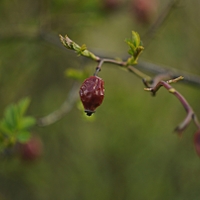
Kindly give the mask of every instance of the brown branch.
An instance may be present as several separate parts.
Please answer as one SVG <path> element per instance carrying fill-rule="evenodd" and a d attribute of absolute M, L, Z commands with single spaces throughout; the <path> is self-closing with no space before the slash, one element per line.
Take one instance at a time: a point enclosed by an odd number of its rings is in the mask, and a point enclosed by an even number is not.
<path fill-rule="evenodd" d="M 189 85 L 200 87 L 200 76 L 196 75 L 187 72 L 181 71 L 183 70 L 178 70 L 174 68 L 166 66 L 160 66 L 149 62 L 143 61 L 139 61 L 137 65 L 137 68 L 147 73 L 151 73 L 157 75 L 161 75 L 159 74 L 165 75 L 167 79 L 172 79 L 176 78 L 180 76 L 183 76 L 184 78 L 182 82 L 186 84 L 191 84 Z"/>
<path fill-rule="evenodd" d="M 176 96 L 181 103 L 185 109 L 187 113 L 186 117 L 185 118 L 175 129 L 176 132 L 181 135 L 182 133 L 192 120 L 194 120 L 194 122 L 198 129 L 200 128 L 200 124 L 195 113 L 194 112 L 192 108 L 185 98 L 179 92 L 173 88 L 170 84 L 178 81 L 179 80 L 183 79 L 183 77 L 179 77 L 177 78 L 172 80 L 166 81 L 159 81 L 154 87 L 146 88 L 144 89 L 147 91 L 151 91 L 154 96 L 158 90 L 163 86 L 166 89 L 172 94 Z"/>
<path fill-rule="evenodd" d="M 182 70 L 177 70 L 173 68 L 169 67 L 165 67 L 148 62 L 144 61 L 139 61 L 137 65 L 134 67 L 136 70 L 136 67 L 138 68 L 137 70 L 143 70 L 146 72 L 155 74 L 168 73 L 170 74 L 170 78 L 174 78 L 180 76 L 180 75 L 184 76 L 184 78 L 183 83 L 190 84 L 194 86 L 200 86 L 200 76 L 195 75 L 187 72 L 183 72 Z M 67 50 L 68 51 L 61 43 L 57 35 L 56 35 L 44 30 L 36 31 L 32 34 L 24 30 L 23 33 L 18 31 L 8 35 L 0 35 L 0 41 L 11 40 L 19 41 L 24 40 L 31 40 L 35 41 L 37 40 L 41 40 L 41 39 L 48 43 L 53 45 L 66 51 Z M 99 54 L 99 52 L 93 51 L 91 51 L 98 55 L 105 60 L 112 60 L 116 62 L 116 60 L 111 58 L 105 58 L 105 56 Z M 135 71 L 130 69 L 129 71 L 131 72 Z M 87 61 L 89 60 L 85 59 L 83 60 Z"/>
<path fill-rule="evenodd" d="M 65 102 L 61 105 L 59 109 L 56 110 L 48 115 L 37 119 L 37 125 L 40 126 L 47 126 L 54 123 L 63 118 L 66 114 L 70 112 L 73 107 L 75 102 L 77 101 L 79 96 L 78 95 L 79 85 L 77 81 L 71 89 L 69 93 L 68 97 Z"/>

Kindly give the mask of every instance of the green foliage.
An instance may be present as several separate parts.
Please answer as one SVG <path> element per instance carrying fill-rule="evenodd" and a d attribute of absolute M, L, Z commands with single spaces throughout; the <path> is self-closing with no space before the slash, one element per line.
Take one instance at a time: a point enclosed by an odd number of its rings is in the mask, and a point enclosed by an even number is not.
<path fill-rule="evenodd" d="M 199 184 L 200 160 L 195 154 L 191 140 L 194 126 L 190 126 L 181 140 L 171 133 L 173 127 L 185 116 L 185 112 L 175 98 L 162 89 L 154 99 L 144 91 L 141 81 L 130 74 L 120 70 L 115 70 L 114 66 L 108 64 L 100 73 L 106 84 L 106 100 L 97 114 L 88 118 L 85 114 L 74 109 L 60 121 L 44 128 L 36 128 L 45 143 L 45 153 L 41 162 L 28 163 L 6 158 L 0 160 L 0 199 L 58 200 L 67 199 L 108 200 L 112 199 L 121 200 L 159 199 L 166 200 L 200 200 Z M 34 97 L 34 103 L 29 112 L 39 115 L 47 114 L 55 109 L 67 96 L 66 85 L 71 85 L 71 81 L 62 77 L 66 66 L 77 69 L 77 61 L 84 68 L 88 59 L 82 60 L 74 58 L 64 50 L 57 48 L 57 37 L 50 37 L 57 33 L 67 33 L 85 44 L 92 49 L 98 47 L 101 55 L 105 55 L 109 57 L 125 55 L 127 47 L 123 40 L 132 29 L 136 30 L 144 35 L 150 26 L 138 24 L 132 17 L 129 1 L 120 1 L 124 4 L 115 12 L 108 10 L 102 12 L 101 19 L 97 18 L 97 10 L 93 7 L 94 2 L 105 2 L 100 0 L 88 0 L 84 1 L 72 0 L 30 1 L 12 1 L 0 0 L 1 43 L 0 47 L 1 57 L 0 77 L 1 83 L 0 91 L 1 97 L 1 112 L 3 112 L 7 102 L 17 98 L 24 93 Z M 200 21 L 196 20 L 199 15 L 199 0 L 179 2 L 185 6 L 174 6 L 175 9 L 160 28 L 140 59 L 147 60 L 176 68 L 200 75 L 199 60 L 199 54 L 200 50 L 198 42 Z M 200 95 L 199 88 L 178 84 L 177 88 L 183 92 L 200 116 L 199 101 Z M 5 134 L 0 130 L 0 145 L 5 139 Z M 171 1 L 165 0 L 160 3 L 162 8 Z M 93 123 L 87 122 L 92 117 L 97 118 Z M 145 38 L 141 37 L 146 47 Z M 147 35 L 147 42 L 151 36 Z M 158 13 L 164 14 L 161 9 Z"/>
<path fill-rule="evenodd" d="M 100 60 L 98 59 L 100 58 L 92 53 L 93 52 L 88 51 L 86 45 L 84 44 L 81 46 L 80 46 L 69 38 L 66 34 L 64 38 L 63 36 L 59 35 L 60 37 L 60 39 L 63 45 L 67 48 L 71 50 L 74 50 L 78 55 L 82 55 L 83 56 L 88 57 L 96 61 Z"/>
<path fill-rule="evenodd" d="M 17 142 L 27 142 L 29 139 L 31 135 L 29 131 L 30 128 L 34 125 L 35 125 L 36 121 L 34 117 L 26 116 L 25 115 L 27 110 L 30 103 L 30 99 L 28 98 L 24 98 L 16 104 L 12 104 L 8 106 L 5 110 L 4 114 L 4 118 L 0 121 L 0 129 L 2 133 L 0 133 L 0 145 L 6 147 L 11 145 L 9 144 L 14 144 Z"/>
<path fill-rule="evenodd" d="M 127 39 L 125 40 L 128 45 L 130 48 L 128 52 L 131 56 L 129 59 L 128 57 L 127 64 L 131 65 L 136 64 L 137 64 L 137 59 L 138 61 L 139 56 L 144 49 L 143 45 L 142 47 L 142 42 L 141 42 L 139 34 L 136 32 L 132 31 L 132 37 L 131 39 Z"/>
<path fill-rule="evenodd" d="M 131 39 L 127 39 L 125 40 L 128 45 L 130 48 L 128 52 L 128 53 L 132 56 L 127 59 L 127 65 L 133 65 L 137 64 L 137 61 L 144 48 L 140 39 L 140 37 L 138 33 L 134 31 L 132 31 L 132 35 Z M 69 38 L 66 34 L 64 38 L 62 35 L 59 35 L 62 43 L 67 49 L 73 50 L 79 55 L 81 55 L 92 59 L 95 61 L 100 61 L 100 58 L 91 52 L 87 50 L 87 48 L 85 44 L 84 44 L 81 46 L 80 46 Z M 74 71 L 70 70 L 67 74 L 68 76 L 72 76 L 71 75 L 77 78 L 78 73 L 74 73 Z"/>

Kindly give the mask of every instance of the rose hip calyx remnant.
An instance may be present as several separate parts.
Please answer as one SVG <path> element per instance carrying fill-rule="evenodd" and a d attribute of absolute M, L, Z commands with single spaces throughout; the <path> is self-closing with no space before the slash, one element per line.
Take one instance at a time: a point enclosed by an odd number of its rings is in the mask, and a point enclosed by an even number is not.
<path fill-rule="evenodd" d="M 86 113 L 89 117 L 90 116 L 94 113 L 96 108 L 102 104 L 104 97 L 104 90 L 105 92 L 104 85 L 104 80 L 97 76 L 92 76 L 88 78 L 82 83 L 82 84 L 80 88 L 79 94 Z"/>

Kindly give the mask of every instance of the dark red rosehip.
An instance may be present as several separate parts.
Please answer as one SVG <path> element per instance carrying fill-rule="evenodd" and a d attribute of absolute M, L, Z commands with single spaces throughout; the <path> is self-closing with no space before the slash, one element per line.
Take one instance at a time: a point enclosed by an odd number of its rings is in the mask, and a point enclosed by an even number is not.
<path fill-rule="evenodd" d="M 19 153 L 22 160 L 31 161 L 33 161 L 39 158 L 40 157 L 41 157 L 43 150 L 43 146 L 41 141 L 39 137 L 34 136 L 26 143 L 20 143 L 19 146 Z"/>
<path fill-rule="evenodd" d="M 86 113 L 89 117 L 90 116 L 94 113 L 96 108 L 101 105 L 104 98 L 104 90 L 105 92 L 104 86 L 104 82 L 100 77 L 96 76 L 91 76 L 84 81 L 80 88 L 79 94 Z"/>
<path fill-rule="evenodd" d="M 200 155 L 200 130 L 199 130 L 195 132 L 194 137 L 194 143 L 195 149 L 199 157 Z"/>

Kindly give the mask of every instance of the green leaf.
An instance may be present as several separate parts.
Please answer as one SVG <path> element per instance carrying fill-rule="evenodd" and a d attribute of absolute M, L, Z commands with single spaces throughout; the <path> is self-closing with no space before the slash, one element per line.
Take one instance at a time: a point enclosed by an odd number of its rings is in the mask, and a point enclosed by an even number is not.
<path fill-rule="evenodd" d="M 132 42 L 136 48 L 140 45 L 140 37 L 138 33 L 133 31 L 132 32 Z"/>
<path fill-rule="evenodd" d="M 77 48 L 76 52 L 77 52 L 78 55 L 84 55 L 89 57 L 89 56 L 88 52 L 89 53 L 85 44 L 84 43 L 81 47 Z M 86 55 L 87 53 L 88 55 Z"/>
<path fill-rule="evenodd" d="M 59 34 L 60 40 L 65 47 L 69 49 L 74 50 L 78 55 L 82 55 L 83 56 L 88 57 L 96 61 L 99 61 L 100 58 L 91 52 L 87 50 L 86 45 L 84 44 L 81 46 L 80 46 L 69 38 L 66 34 L 64 38 L 61 34 L 60 36 Z"/>
<path fill-rule="evenodd" d="M 18 122 L 17 109 L 18 108 L 14 105 L 12 104 L 6 108 L 4 115 L 5 124 L 9 130 L 15 130 L 17 126 Z"/>
<path fill-rule="evenodd" d="M 136 32 L 132 31 L 132 38 L 131 39 L 127 39 L 125 40 L 128 45 L 132 51 L 131 55 L 133 55 L 136 50 L 140 45 L 141 47 L 141 42 L 139 34 Z"/>
<path fill-rule="evenodd" d="M 59 35 L 61 41 L 63 45 L 67 48 L 73 50 L 78 51 L 82 48 L 80 46 L 73 41 L 72 41 L 66 34 L 64 38 L 62 35 Z"/>
<path fill-rule="evenodd" d="M 85 51 L 87 48 L 85 44 L 84 43 L 81 47 L 81 51 Z"/>
<path fill-rule="evenodd" d="M 17 109 L 20 116 L 21 117 L 26 113 L 27 109 L 30 104 L 30 98 L 27 97 L 19 101 L 19 103 L 17 105 Z"/>
<path fill-rule="evenodd" d="M 7 124 L 7 123 L 4 118 L 0 123 L 0 127 L 1 131 L 9 135 L 12 134 L 13 131 L 9 124 Z"/>
<path fill-rule="evenodd" d="M 36 124 L 36 119 L 33 117 L 25 117 L 21 119 L 20 122 L 18 129 L 19 127 L 19 130 L 24 130 L 28 129 Z"/>
<path fill-rule="evenodd" d="M 31 136 L 31 133 L 28 131 L 20 131 L 17 136 L 17 140 L 21 143 L 25 143 L 30 140 Z"/>
<path fill-rule="evenodd" d="M 25 113 L 30 103 L 30 99 L 28 98 L 24 98 L 17 104 L 12 104 L 8 106 L 5 110 L 4 114 L 4 118 L 1 120 L 0 125 L 0 129 L 5 133 L 11 135 L 15 132 L 19 130 L 20 130 L 20 124 L 22 128 L 32 126 L 35 122 L 34 118 L 32 119 L 33 118 L 24 119 L 23 116 Z"/>
<path fill-rule="evenodd" d="M 132 65 L 137 64 L 137 59 L 138 61 L 139 56 L 143 50 L 145 48 L 142 45 L 139 34 L 136 32 L 132 31 L 132 37 L 131 39 L 127 39 L 125 40 L 128 45 L 130 49 L 129 48 L 128 52 L 131 56 L 131 57 L 127 59 L 127 63 L 128 65 Z"/>

